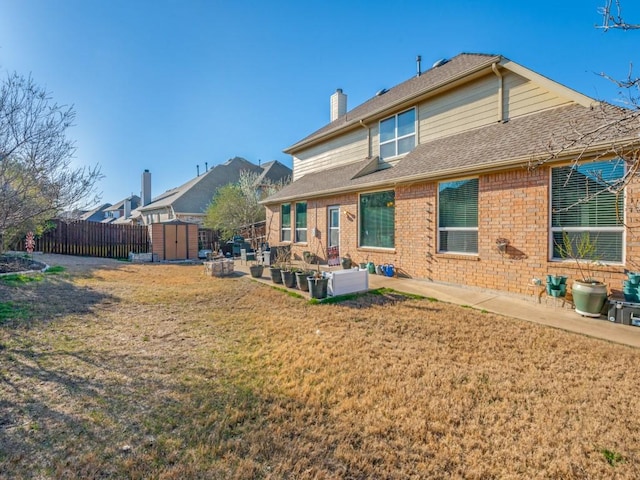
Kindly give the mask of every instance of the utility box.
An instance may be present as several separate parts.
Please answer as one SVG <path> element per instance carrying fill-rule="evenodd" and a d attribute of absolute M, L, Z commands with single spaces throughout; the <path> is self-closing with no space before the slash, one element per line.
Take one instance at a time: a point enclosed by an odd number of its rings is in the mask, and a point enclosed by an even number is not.
<path fill-rule="evenodd" d="M 356 268 L 356 269 L 339 270 L 328 273 L 329 278 L 328 287 L 328 295 L 332 296 L 363 292 L 368 291 L 368 271 L 362 271 Z"/>
<path fill-rule="evenodd" d="M 640 303 L 636 303 L 614 300 L 611 299 L 607 317 L 609 321 L 625 325 L 640 326 Z"/>

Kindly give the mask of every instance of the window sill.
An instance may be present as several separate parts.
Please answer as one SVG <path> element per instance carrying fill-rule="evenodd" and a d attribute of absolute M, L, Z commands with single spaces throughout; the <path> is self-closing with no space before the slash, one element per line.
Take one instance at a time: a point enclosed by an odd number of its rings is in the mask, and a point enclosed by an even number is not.
<path fill-rule="evenodd" d="M 434 255 L 435 258 L 446 259 L 457 260 L 476 261 L 480 261 L 480 257 L 476 254 L 467 254 L 445 253 L 438 253 Z"/>
<path fill-rule="evenodd" d="M 373 252 L 390 253 L 394 253 L 396 252 L 395 248 L 377 247 L 373 247 L 367 246 L 365 247 L 359 247 L 358 246 L 357 251 L 362 252 Z"/>

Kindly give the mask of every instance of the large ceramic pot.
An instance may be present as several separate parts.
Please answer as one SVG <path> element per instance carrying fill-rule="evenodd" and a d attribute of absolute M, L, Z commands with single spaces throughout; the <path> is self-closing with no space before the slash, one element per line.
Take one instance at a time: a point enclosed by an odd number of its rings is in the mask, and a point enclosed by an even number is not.
<path fill-rule="evenodd" d="M 607 298 L 607 285 L 598 281 L 586 281 L 575 280 L 572 287 L 573 300 L 575 307 L 575 311 L 581 315 L 596 318 L 600 316 L 605 302 Z"/>

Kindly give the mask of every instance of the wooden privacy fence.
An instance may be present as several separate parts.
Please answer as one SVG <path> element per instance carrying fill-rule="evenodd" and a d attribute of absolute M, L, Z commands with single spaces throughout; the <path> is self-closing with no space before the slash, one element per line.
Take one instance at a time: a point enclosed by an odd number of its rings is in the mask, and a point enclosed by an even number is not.
<path fill-rule="evenodd" d="M 246 239 L 244 240 L 251 244 L 252 248 L 256 249 L 260 247 L 262 243 L 266 241 L 266 221 L 261 221 L 254 224 L 241 227 L 238 231 L 238 235 L 240 235 Z"/>
<path fill-rule="evenodd" d="M 128 258 L 129 252 L 138 253 L 149 253 L 149 232 L 146 226 L 122 224 L 111 224 L 83 221 L 66 222 L 58 220 L 51 220 L 55 227 L 49 230 L 41 236 L 35 238 L 35 251 L 46 253 L 52 253 L 72 255 L 112 258 Z M 26 251 L 24 238 L 18 246 L 18 251 Z"/>

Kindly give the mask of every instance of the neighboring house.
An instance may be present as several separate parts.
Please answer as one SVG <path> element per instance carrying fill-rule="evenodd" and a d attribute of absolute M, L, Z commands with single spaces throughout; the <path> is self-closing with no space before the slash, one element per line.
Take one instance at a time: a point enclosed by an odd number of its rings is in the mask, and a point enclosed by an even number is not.
<path fill-rule="evenodd" d="M 291 169 L 276 161 L 266 163 L 261 166 L 252 163 L 240 157 L 235 157 L 222 164 L 217 165 L 179 187 L 169 190 L 154 198 L 151 202 L 136 209 L 134 216 L 139 217 L 144 224 L 148 225 L 154 223 L 178 220 L 193 223 L 202 224 L 208 207 L 212 200 L 218 188 L 231 183 L 236 183 L 243 171 L 254 172 L 260 175 L 260 182 L 269 181 L 275 183 L 291 177 Z M 143 199 L 145 195 L 143 191 Z"/>
<path fill-rule="evenodd" d="M 620 178 L 625 163 L 602 155 L 614 143 L 638 142 L 637 130 L 627 138 L 600 138 L 589 146 L 568 144 L 551 155 L 549 151 L 578 130 L 598 132 L 603 123 L 602 108 L 614 116 L 621 112 L 544 77 L 501 56 L 465 53 L 441 62 L 390 90 L 383 90 L 364 103 L 347 112 L 346 95 L 339 89 L 331 98 L 331 122 L 284 151 L 293 157 L 293 182 L 263 202 L 267 209 L 267 234 L 270 245 L 291 244 L 294 256 L 310 250 L 326 260 L 329 246 L 338 248 L 341 256 L 348 254 L 357 263 L 393 264 L 400 275 L 430 280 L 527 294 L 532 278 L 544 279 L 547 274 L 578 276 L 575 265 L 562 260 L 557 245 L 565 229 L 575 236 L 588 231 L 596 238 L 603 266 L 597 268 L 598 277 L 617 287 L 626 270 L 639 268 L 631 261 L 639 256 L 640 244 L 624 226 L 638 224 L 640 213 L 606 190 L 592 200 L 575 204 L 597 188 L 602 192 L 602 180 Z M 639 187 L 635 182 L 627 186 L 627 198 L 637 198 Z M 498 239 L 508 240 L 506 251 L 497 247 Z M 579 168 L 571 167 L 577 157 L 585 160 Z"/>
<path fill-rule="evenodd" d="M 102 222 L 109 223 L 129 223 L 128 220 L 131 216 L 131 212 L 140 206 L 140 197 L 136 195 L 132 195 L 114 204 L 106 209 L 105 210 L 106 217 Z"/>
<path fill-rule="evenodd" d="M 95 208 L 84 213 L 80 216 L 80 220 L 95 222 L 101 222 L 105 220 L 106 216 L 105 212 L 107 208 L 111 207 L 111 203 L 105 203 Z"/>

